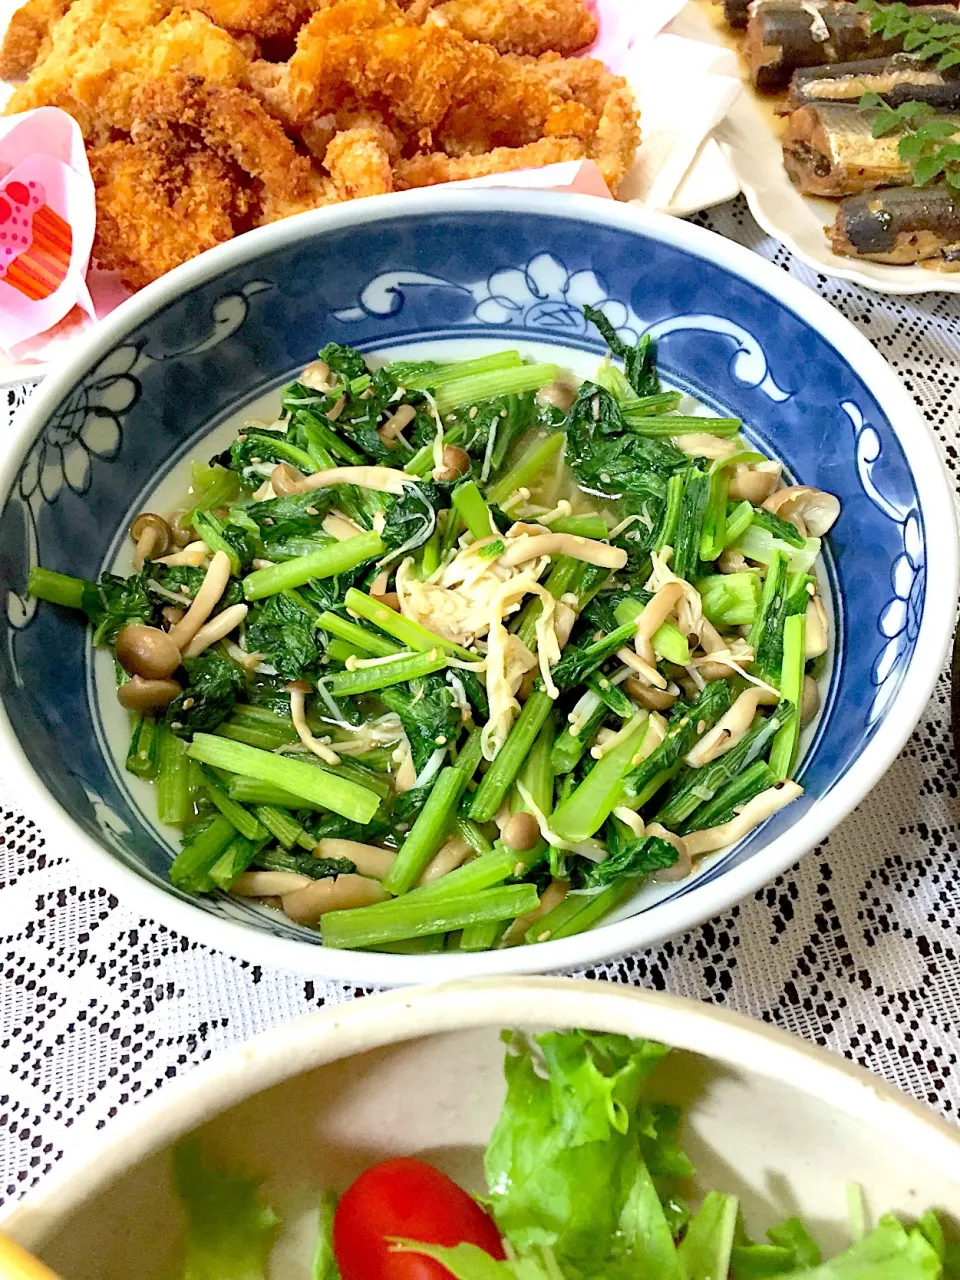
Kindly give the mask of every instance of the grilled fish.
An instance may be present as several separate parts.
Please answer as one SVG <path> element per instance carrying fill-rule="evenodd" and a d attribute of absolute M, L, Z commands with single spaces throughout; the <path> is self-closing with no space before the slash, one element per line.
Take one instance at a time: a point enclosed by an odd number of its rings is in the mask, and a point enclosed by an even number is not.
<path fill-rule="evenodd" d="M 898 149 L 901 133 L 893 133 L 874 138 L 870 130 L 876 111 L 861 111 L 856 105 L 820 103 L 800 107 L 790 115 L 783 144 L 784 165 L 791 179 L 803 194 L 827 197 L 849 196 L 882 187 L 911 185 L 913 179 L 910 165 L 899 157 Z M 959 115 L 955 120 L 956 130 L 960 133 Z M 954 119 L 945 112 L 944 119 Z"/>
<path fill-rule="evenodd" d="M 960 270 L 960 195 L 944 184 L 927 188 L 907 187 L 854 196 L 844 200 L 828 236 L 834 253 L 897 265 L 932 262 L 948 270 Z"/>
<path fill-rule="evenodd" d="M 896 53 L 887 58 L 803 68 L 794 71 L 782 113 L 787 114 L 807 104 L 857 102 L 864 93 L 871 92 L 881 95 L 890 106 L 895 107 L 907 101 L 922 101 L 944 110 L 960 110 L 960 79 L 954 70 L 943 72 L 927 61 L 921 61 L 907 53 Z"/>
<path fill-rule="evenodd" d="M 903 36 L 887 38 L 869 31 L 869 16 L 847 0 L 760 0 L 752 5 L 747 26 L 746 48 L 752 83 L 758 91 L 768 93 L 779 92 L 787 87 L 794 72 L 800 68 L 882 57 L 901 51 Z M 960 23 L 960 16 L 955 5 L 924 6 L 917 11 L 935 14 L 940 22 Z"/>
<path fill-rule="evenodd" d="M 747 25 L 750 0 L 722 0 L 724 16 L 728 24 L 735 28 L 745 28 Z"/>

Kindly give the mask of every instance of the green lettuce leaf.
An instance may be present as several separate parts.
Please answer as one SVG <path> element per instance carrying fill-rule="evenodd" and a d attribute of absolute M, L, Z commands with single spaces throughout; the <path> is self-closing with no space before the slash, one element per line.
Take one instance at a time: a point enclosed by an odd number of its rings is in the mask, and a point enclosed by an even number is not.
<path fill-rule="evenodd" d="M 892 1215 L 883 1215 L 874 1229 L 843 1252 L 819 1266 L 791 1273 L 798 1280 L 902 1280 L 938 1280 L 942 1270 L 941 1260 L 936 1249 L 931 1245 L 919 1228 L 908 1229 Z"/>
<path fill-rule="evenodd" d="M 335 1257 L 333 1245 L 333 1223 L 337 1205 L 337 1197 L 332 1191 L 322 1193 L 319 1215 L 318 1236 L 311 1264 L 310 1280 L 341 1280 Z"/>
<path fill-rule="evenodd" d="M 491 1209 L 500 1230 L 520 1258 L 550 1249 L 562 1271 L 581 1276 L 603 1276 L 605 1280 L 648 1275 L 664 1280 L 682 1280 L 672 1235 L 654 1184 L 641 1155 L 637 1120 L 642 1084 L 668 1050 L 655 1042 L 580 1031 L 548 1033 L 531 1041 L 515 1037 L 505 1063 L 508 1096 L 486 1152 L 485 1164 Z"/>
<path fill-rule="evenodd" d="M 418 1254 L 439 1261 L 456 1280 L 573 1280 L 569 1273 L 562 1270 L 553 1257 L 529 1256 L 508 1261 L 498 1261 L 474 1244 L 462 1243 L 452 1247 L 404 1241 L 398 1243 L 398 1251 Z"/>
<path fill-rule="evenodd" d="M 707 1193 L 697 1213 L 692 1217 L 677 1252 L 685 1280 L 725 1280 L 729 1272 L 731 1255 L 738 1214 L 738 1199 L 734 1196 L 712 1191 Z"/>
<path fill-rule="evenodd" d="M 205 1162 L 198 1139 L 179 1144 L 174 1153 L 174 1174 L 176 1186 L 187 1213 L 186 1252 L 183 1280 L 265 1280 L 267 1260 L 278 1216 L 257 1198 L 258 1182 L 219 1169 Z"/>

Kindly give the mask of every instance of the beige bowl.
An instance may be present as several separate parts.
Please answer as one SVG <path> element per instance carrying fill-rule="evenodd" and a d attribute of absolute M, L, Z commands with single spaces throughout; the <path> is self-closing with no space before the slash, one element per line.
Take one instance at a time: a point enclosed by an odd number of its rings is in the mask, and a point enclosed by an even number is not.
<path fill-rule="evenodd" d="M 470 1187 L 480 1187 L 480 1156 L 503 1099 L 501 1027 L 582 1027 L 659 1039 L 680 1049 L 658 1068 L 659 1095 L 685 1105 L 685 1144 L 698 1169 L 697 1184 L 739 1194 L 748 1228 L 758 1234 L 778 1217 L 801 1213 L 827 1249 L 847 1244 L 845 1193 L 849 1181 L 862 1183 L 872 1215 L 891 1208 L 914 1216 L 930 1205 L 960 1216 L 960 1135 L 924 1108 L 845 1061 L 768 1027 L 709 1005 L 602 983 L 544 978 L 465 982 L 368 998 L 294 1023 L 219 1057 L 118 1121 L 103 1144 L 48 1180 L 15 1208 L 0 1225 L 69 1280 L 175 1280 L 183 1218 L 170 1184 L 170 1149 L 179 1137 L 201 1127 L 211 1150 L 235 1169 L 263 1173 L 265 1195 L 280 1208 L 287 1224 L 272 1258 L 272 1280 L 307 1280 L 320 1187 L 342 1188 L 368 1164 L 394 1154 L 422 1154 Z"/>

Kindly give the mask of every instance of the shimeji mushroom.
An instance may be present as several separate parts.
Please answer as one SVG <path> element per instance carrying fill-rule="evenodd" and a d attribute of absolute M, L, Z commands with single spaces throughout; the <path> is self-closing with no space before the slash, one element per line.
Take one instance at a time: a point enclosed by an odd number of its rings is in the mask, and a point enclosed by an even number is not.
<path fill-rule="evenodd" d="M 840 502 L 834 495 L 806 486 L 789 486 L 774 493 L 763 502 L 763 507 L 794 525 L 803 536 L 821 537 L 826 534 L 840 515 Z"/>
<path fill-rule="evenodd" d="M 274 492 L 279 496 L 302 493 L 343 484 L 347 484 L 397 495 L 402 494 L 407 486 L 416 484 L 416 478 L 395 469 L 382 466 L 353 466 L 330 468 L 304 476 L 285 463 L 279 463 L 270 476 Z"/>
<path fill-rule="evenodd" d="M 231 561 L 226 553 L 218 550 L 214 555 L 201 585 L 189 609 L 182 619 L 172 627 L 169 636 L 182 652 L 188 647 L 218 603 L 229 582 L 231 574 Z"/>
<path fill-rule="evenodd" d="M 135 674 L 131 679 L 120 686 L 117 692 L 118 701 L 125 709 L 143 715 L 147 715 L 164 710 L 182 691 L 178 681 L 171 679 L 148 679 Z"/>
<path fill-rule="evenodd" d="M 182 658 L 180 649 L 166 631 L 142 624 L 130 624 L 121 630 L 117 637 L 115 651 L 118 662 L 131 674 L 154 680 L 167 680 L 180 666 Z"/>
<path fill-rule="evenodd" d="M 459 479 L 469 471 L 471 461 L 469 455 L 461 448 L 454 446 L 447 446 L 443 449 L 442 458 L 442 466 L 434 470 L 432 474 L 434 480 L 444 482 L 451 482 Z"/>
<path fill-rule="evenodd" d="M 747 500 L 754 505 L 760 505 L 773 494 L 779 483 L 782 472 L 781 463 L 762 463 L 755 466 L 740 464 L 735 467 L 728 486 L 728 498 L 737 501 Z"/>
<path fill-rule="evenodd" d="M 137 572 L 141 571 L 146 560 L 156 559 L 169 551 L 174 541 L 173 532 L 164 518 L 152 512 L 143 512 L 135 518 L 130 527 L 130 536 L 136 544 L 134 554 L 134 566 Z"/>

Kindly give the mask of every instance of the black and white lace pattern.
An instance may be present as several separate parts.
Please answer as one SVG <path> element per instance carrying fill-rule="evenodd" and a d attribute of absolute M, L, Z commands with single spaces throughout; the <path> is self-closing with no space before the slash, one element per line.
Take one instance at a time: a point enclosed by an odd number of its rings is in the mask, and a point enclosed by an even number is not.
<path fill-rule="evenodd" d="M 950 733 L 949 680 L 944 675 L 908 746 L 876 790 L 835 833 L 797 866 L 725 915 L 662 945 L 589 974 L 725 1004 L 844 1053 L 954 1119 L 960 1112 L 960 883 L 958 775 Z M 86 867 L 47 845 L 41 831 L 0 793 L 0 1201 L 20 1196 L 62 1156 L 96 1135 L 122 1107 L 147 1096 L 225 1047 L 287 1020 L 365 992 L 237 961 L 137 915 L 96 883 Z M 862 330 L 899 373 L 934 432 L 955 477 L 960 443 L 960 297 L 948 295 L 901 298 L 869 294 L 816 274 L 760 233 L 739 201 L 697 220 L 762 254 L 821 294 Z M 29 387 L 0 393 L 0 431 L 29 395 Z"/>

